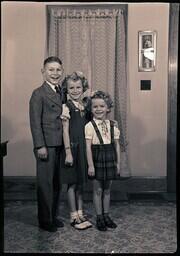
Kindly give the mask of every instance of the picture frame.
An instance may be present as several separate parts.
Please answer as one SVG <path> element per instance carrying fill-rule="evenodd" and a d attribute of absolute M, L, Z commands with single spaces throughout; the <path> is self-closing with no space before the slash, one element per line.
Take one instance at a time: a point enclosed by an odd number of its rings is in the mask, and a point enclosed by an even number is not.
<path fill-rule="evenodd" d="M 138 37 L 139 55 L 138 53 L 139 57 L 138 71 L 143 72 L 152 72 L 156 70 L 156 56 L 157 32 L 155 31 L 139 31 L 138 33 Z"/>

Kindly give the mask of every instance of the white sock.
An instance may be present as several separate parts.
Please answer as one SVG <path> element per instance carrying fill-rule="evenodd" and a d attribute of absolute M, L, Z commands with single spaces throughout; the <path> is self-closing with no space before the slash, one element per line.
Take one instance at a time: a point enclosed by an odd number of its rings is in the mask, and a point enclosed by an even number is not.
<path fill-rule="evenodd" d="M 71 223 L 74 219 L 78 218 L 78 212 L 76 211 L 72 212 L 70 212 L 70 221 Z"/>
<path fill-rule="evenodd" d="M 82 210 L 78 210 L 77 212 L 79 216 L 83 216 L 83 211 Z"/>

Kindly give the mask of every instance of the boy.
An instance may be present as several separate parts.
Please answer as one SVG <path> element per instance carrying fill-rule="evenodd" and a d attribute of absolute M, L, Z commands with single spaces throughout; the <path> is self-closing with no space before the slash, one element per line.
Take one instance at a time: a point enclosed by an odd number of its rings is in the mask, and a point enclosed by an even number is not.
<path fill-rule="evenodd" d="M 58 227 L 63 227 L 64 225 L 61 221 L 57 219 L 58 211 L 58 204 L 61 187 L 59 177 L 60 173 L 60 156 L 62 148 L 62 125 L 60 117 L 62 110 L 62 98 L 61 89 L 58 85 L 63 76 L 63 68 L 61 60 L 57 57 L 51 56 L 44 60 L 44 65 L 42 71 L 44 82 L 41 86 L 34 90 L 30 99 L 30 107 L 29 111 L 30 117 L 30 124 L 34 147 L 34 151 L 37 164 L 37 193 L 38 215 L 39 227 L 50 232 L 56 232 Z"/>

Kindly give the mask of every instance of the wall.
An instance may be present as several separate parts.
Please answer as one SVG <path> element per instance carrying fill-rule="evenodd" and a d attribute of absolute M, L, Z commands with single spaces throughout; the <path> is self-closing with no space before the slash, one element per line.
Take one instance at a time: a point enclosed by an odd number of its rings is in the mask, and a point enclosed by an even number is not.
<path fill-rule="evenodd" d="M 1 141 L 9 140 L 8 147 L 8 156 L 4 158 L 4 175 L 7 176 L 31 176 L 35 175 L 35 161 L 32 150 L 32 141 L 29 126 L 29 99 L 33 89 L 42 83 L 41 72 L 41 65 L 44 58 L 45 46 L 45 9 L 43 3 L 25 3 L 7 2 L 2 4 L 2 60 L 1 101 Z"/>
<path fill-rule="evenodd" d="M 168 4 L 138 4 L 130 3 L 128 9 L 128 81 L 130 97 L 129 134 L 130 160 L 132 175 L 137 176 L 166 176 L 166 156 L 167 124 L 167 89 L 168 23 Z M 45 7 L 44 3 L 19 3 L 7 2 L 2 4 L 2 60 L 1 115 L 1 141 L 9 140 L 8 147 L 8 156 L 4 158 L 4 176 L 35 176 L 35 161 L 32 150 L 32 141 L 29 126 L 29 99 L 33 89 L 40 85 L 42 81 L 40 70 L 45 53 L 46 24 L 45 15 Z M 138 49 L 137 32 L 140 30 L 148 30 L 152 30 L 156 29 L 158 33 L 157 44 L 157 71 L 148 73 L 138 72 L 138 57 L 137 53 Z M 152 83 L 152 91 L 139 91 L 139 79 L 151 79 Z"/>
<path fill-rule="evenodd" d="M 130 96 L 129 136 L 130 148 L 130 158 L 132 175 L 141 176 L 166 176 L 167 125 L 167 103 L 168 69 L 168 26 L 169 4 L 147 4 L 130 4 L 128 10 L 128 57 L 129 69 L 128 73 Z M 155 72 L 138 72 L 138 30 L 157 30 L 157 66 Z M 149 91 L 140 91 L 140 79 L 145 80 L 151 80 L 152 89 Z"/>

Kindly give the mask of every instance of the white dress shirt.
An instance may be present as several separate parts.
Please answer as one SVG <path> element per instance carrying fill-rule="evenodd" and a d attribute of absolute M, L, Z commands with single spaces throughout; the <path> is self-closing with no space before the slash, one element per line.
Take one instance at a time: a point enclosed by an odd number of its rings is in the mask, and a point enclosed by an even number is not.
<path fill-rule="evenodd" d="M 52 90 L 56 92 L 56 91 L 55 87 L 59 85 L 54 85 L 47 81 L 46 82 L 52 89 Z"/>

